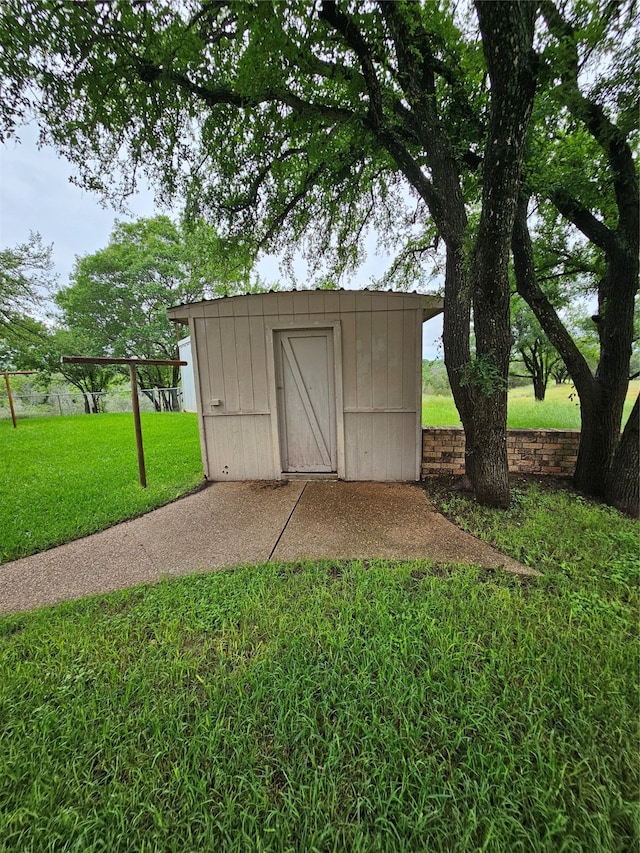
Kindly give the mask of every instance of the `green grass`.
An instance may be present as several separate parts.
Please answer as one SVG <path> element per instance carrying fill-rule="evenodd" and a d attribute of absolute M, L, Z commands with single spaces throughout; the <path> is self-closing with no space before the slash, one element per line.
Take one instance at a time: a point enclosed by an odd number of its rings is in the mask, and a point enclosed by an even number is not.
<path fill-rule="evenodd" d="M 139 484 L 132 414 L 85 415 L 21 420 L 14 431 L 10 421 L 0 421 L 0 445 L 2 452 L 0 471 L 0 562 L 27 555 L 104 528 L 168 502 L 197 486 L 203 478 L 196 415 L 185 413 L 141 414 L 148 487 L 143 490 Z"/>
<path fill-rule="evenodd" d="M 628 851 L 638 846 L 638 526 L 615 512 L 565 493 L 518 486 L 510 512 L 480 510 L 465 498 L 438 489 L 431 485 L 436 500 L 461 523 L 545 572 L 542 578 L 523 580 L 496 572 L 426 563 L 331 563 L 257 566 L 173 581 L 0 619 L 0 850 L 5 851 L 416 851 Z"/>
<path fill-rule="evenodd" d="M 535 402 L 532 386 L 513 389 L 509 392 L 508 417 L 508 426 L 512 428 L 551 429 L 580 429 L 580 411 L 577 397 L 571 385 L 549 385 L 544 402 Z M 452 396 L 431 395 L 423 398 L 422 423 L 426 426 L 462 426 Z M 630 384 L 625 407 L 624 420 L 628 417 L 635 399 L 640 390 L 640 381 L 636 380 Z"/>

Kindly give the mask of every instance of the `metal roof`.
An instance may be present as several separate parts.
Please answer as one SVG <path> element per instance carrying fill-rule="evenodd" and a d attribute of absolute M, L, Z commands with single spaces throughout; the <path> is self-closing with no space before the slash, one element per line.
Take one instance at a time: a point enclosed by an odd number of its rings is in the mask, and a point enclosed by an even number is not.
<path fill-rule="evenodd" d="M 420 297 L 423 302 L 423 322 L 444 311 L 444 298 L 433 294 L 423 294 L 413 291 L 395 291 L 378 289 L 362 288 L 355 289 L 347 288 L 324 289 L 320 288 L 311 288 L 304 290 L 271 290 L 254 293 L 245 293 L 220 296 L 189 303 L 179 304 L 168 309 L 169 313 L 181 308 L 186 309 L 211 302 L 223 300 L 230 300 L 255 296 L 263 296 L 271 294 L 282 294 L 299 292 L 314 293 L 324 292 L 329 293 L 341 292 L 346 293 L 362 293 L 383 294 L 401 297 Z M 179 323 L 178 318 L 174 320 Z"/>

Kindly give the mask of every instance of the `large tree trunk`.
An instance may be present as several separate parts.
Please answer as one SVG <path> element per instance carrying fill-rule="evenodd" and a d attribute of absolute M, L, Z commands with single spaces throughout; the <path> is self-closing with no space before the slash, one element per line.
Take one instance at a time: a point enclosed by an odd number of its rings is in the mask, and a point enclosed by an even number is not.
<path fill-rule="evenodd" d="M 431 180 L 427 180 L 393 131 L 379 120 L 380 102 L 376 86 L 370 87 L 370 120 L 379 139 L 428 206 L 447 248 L 444 332 L 445 361 L 454 397 L 465 431 L 467 449 L 466 468 L 479 501 L 505 507 L 509 501 L 506 448 L 506 385 L 510 352 L 509 289 L 506 273 L 515 202 L 517 198 L 523 145 L 535 90 L 532 45 L 535 3 L 507 2 L 499 4 L 483 3 L 476 4 L 491 83 L 491 125 L 485 148 L 483 209 L 476 255 L 477 269 L 467 270 L 469 232 L 459 171 L 458 153 L 453 147 L 437 109 L 436 85 L 430 40 L 421 28 L 418 4 L 381 3 L 381 9 L 393 38 L 398 66 L 398 80 L 417 120 L 410 128 L 427 153 Z M 480 351 L 480 363 L 486 363 L 492 376 L 497 372 L 499 379 L 482 402 L 470 357 L 470 304 L 476 286 L 476 338 Z M 353 34 L 334 4 L 324 3 L 322 15 L 349 39 Z M 363 71 L 366 81 L 372 76 L 365 44 L 352 40 L 355 52 L 363 58 Z"/>
<path fill-rule="evenodd" d="M 583 402 L 581 395 L 582 417 L 582 434 L 574 478 L 575 486 L 588 494 L 603 497 L 608 489 L 609 475 L 619 441 L 625 397 L 628 389 L 633 323 L 634 298 L 637 285 L 637 262 L 630 257 L 626 247 L 611 246 L 607 254 L 607 269 L 599 287 L 599 313 L 596 318 L 600 340 L 600 358 L 594 381 L 595 391 Z M 640 474 L 636 463 L 636 477 Z"/>
<path fill-rule="evenodd" d="M 640 517 L 640 479 L 638 472 L 640 465 L 640 394 L 635 402 L 619 443 L 608 475 L 605 490 L 605 498 L 607 503 L 636 518 Z"/>
<path fill-rule="evenodd" d="M 549 339 L 561 356 L 575 385 L 580 400 L 581 414 L 581 436 L 573 484 L 584 493 L 600 497 L 608 496 L 607 500 L 615 503 L 616 482 L 610 480 L 609 474 L 618 445 L 625 396 L 627 391 L 632 338 L 633 302 L 637 278 L 635 267 L 627 252 L 609 251 L 607 277 L 601 284 L 601 312 L 598 318 L 601 346 L 601 356 L 596 377 L 592 373 L 586 361 L 547 298 L 537 283 L 531 241 L 527 225 L 527 198 L 523 196 L 519 201 L 512 243 L 517 290 L 532 309 Z M 639 477 L 637 458 L 630 457 L 631 476 Z"/>
<path fill-rule="evenodd" d="M 599 145 L 607 159 L 608 177 L 614 190 L 617 221 L 615 231 L 594 214 L 590 206 L 571 194 L 572 188 L 554 182 L 544 188 L 544 192 L 561 214 L 585 235 L 590 242 L 604 253 L 607 271 L 599 286 L 599 314 L 597 318 L 600 341 L 600 361 L 595 376 L 581 377 L 582 369 L 578 364 L 578 377 L 565 355 L 565 351 L 552 340 L 562 357 L 575 383 L 581 401 L 582 433 L 574 482 L 577 487 L 591 494 L 603 496 L 616 505 L 616 485 L 611 476 L 618 445 L 624 399 L 627 392 L 633 330 L 634 299 L 638 285 L 640 242 L 640 201 L 637 166 L 627 132 L 615 124 L 598 101 L 582 93 L 579 83 L 580 60 L 575 29 L 553 2 L 543 2 L 540 8 L 550 31 L 562 46 L 565 61 L 560 67 L 561 85 L 555 89 L 569 111 Z M 630 476 L 639 478 L 637 453 L 629 456 Z"/>
<path fill-rule="evenodd" d="M 473 443 L 474 465 L 474 492 L 481 503 L 507 508 L 510 501 L 506 441 L 508 375 L 511 349 L 509 255 L 526 134 L 535 92 L 536 80 L 532 47 L 535 13 L 535 4 L 477 2 L 476 6 L 491 85 L 491 113 L 488 139 L 485 149 L 482 208 L 471 273 L 476 344 L 476 355 L 469 378 L 475 387 L 475 402 Z"/>
<path fill-rule="evenodd" d="M 445 285 L 445 309 L 443 321 L 443 344 L 446 368 L 455 403 L 465 432 L 465 474 L 471 487 L 475 479 L 474 432 L 474 389 L 471 383 L 465 381 L 470 366 L 470 328 L 471 306 L 470 289 L 466 271 L 467 265 L 461 239 L 458 244 L 453 243 L 447 246 Z"/>

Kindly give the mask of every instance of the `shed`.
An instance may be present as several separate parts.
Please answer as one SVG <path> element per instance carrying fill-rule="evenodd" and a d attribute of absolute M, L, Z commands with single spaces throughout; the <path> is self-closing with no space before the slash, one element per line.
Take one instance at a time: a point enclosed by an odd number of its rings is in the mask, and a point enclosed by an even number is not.
<path fill-rule="evenodd" d="M 399 481 L 419 479 L 421 456 L 421 379 L 422 323 L 444 310 L 441 298 L 412 293 L 342 290 L 337 291 L 303 290 L 232 296 L 169 308 L 169 319 L 189 326 L 204 470 L 208 480 L 274 480 L 312 476 L 353 480 Z"/>

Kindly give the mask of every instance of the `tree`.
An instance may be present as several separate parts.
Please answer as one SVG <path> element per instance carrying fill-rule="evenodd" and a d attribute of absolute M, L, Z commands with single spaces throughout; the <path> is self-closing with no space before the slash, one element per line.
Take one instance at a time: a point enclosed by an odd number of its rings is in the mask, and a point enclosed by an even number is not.
<path fill-rule="evenodd" d="M 637 135 L 637 93 L 629 67 L 617 74 L 623 55 L 627 65 L 634 65 L 625 30 L 633 19 L 625 19 L 625 4 L 584 4 L 572 20 L 562 15 L 555 3 L 546 0 L 540 5 L 548 28 L 549 97 L 539 104 L 556 112 L 554 139 L 539 137 L 549 122 L 537 121 L 528 167 L 527 188 L 519 203 L 512 244 L 518 291 L 525 298 L 567 367 L 580 398 L 582 426 L 574 483 L 585 492 L 603 497 L 616 506 L 635 506 L 635 514 L 640 513 L 638 457 L 631 440 L 620 438 L 623 406 L 628 387 L 633 335 L 634 301 L 638 287 L 640 239 L 640 198 L 633 146 Z M 538 281 L 528 220 L 530 193 L 549 201 L 563 218 L 583 234 L 601 259 L 601 273 L 597 281 L 598 311 L 592 316 L 598 332 L 600 348 L 598 365 L 594 373 Z M 590 88 L 580 67 L 590 59 L 603 59 L 597 41 L 602 39 L 614 58 L 613 73 Z M 626 468 L 632 472 L 630 478 L 622 478 L 615 473 Z M 627 425 L 633 432 L 632 418 Z"/>
<path fill-rule="evenodd" d="M 36 369 L 38 358 L 48 331 L 43 323 L 26 315 L 16 315 L 9 326 L 0 326 L 0 371 Z"/>
<path fill-rule="evenodd" d="M 23 320 L 24 316 L 40 307 L 42 303 L 42 291 L 51 288 L 55 280 L 52 270 L 52 245 L 48 246 L 43 245 L 41 234 L 31 232 L 28 241 L 13 248 L 0 249 L 0 329 L 14 328 L 14 332 L 24 327 L 25 331 L 29 331 Z"/>
<path fill-rule="evenodd" d="M 31 369 L 39 371 L 39 380 L 48 385 L 55 374 L 62 375 L 67 381 L 81 392 L 86 414 L 104 412 L 103 392 L 112 384 L 117 374 L 113 368 L 96 365 L 82 365 L 62 364 L 61 356 L 81 351 L 84 355 L 96 355 L 95 344 L 91 334 L 59 328 L 51 329 L 30 318 L 25 318 L 25 325 L 33 333 L 27 338 L 21 335 L 17 338 L 9 332 L 0 342 L 0 359 L 3 352 L 3 344 L 8 347 L 14 364 L 20 369 Z"/>
<path fill-rule="evenodd" d="M 223 251 L 221 242 L 212 230 L 199 222 L 196 227 L 177 226 L 166 215 L 116 225 L 106 248 L 78 260 L 71 277 L 71 285 L 57 292 L 56 301 L 61 310 L 61 326 L 92 341 L 91 354 L 123 358 L 178 359 L 177 333 L 165 314 L 168 307 L 214 295 L 223 295 L 251 288 L 248 260 L 233 267 L 233 255 Z M 178 385 L 179 367 L 140 366 L 138 372 L 140 387 L 157 408 L 176 409 L 179 401 L 170 390 Z"/>
<path fill-rule="evenodd" d="M 408 227 L 407 194 L 419 205 L 419 220 L 429 215 L 447 249 L 444 344 L 448 373 L 466 434 L 469 472 L 478 498 L 504 507 L 509 500 L 505 444 L 507 376 L 510 350 L 507 261 L 523 147 L 535 86 L 535 59 L 532 46 L 536 6 L 526 2 L 476 3 L 480 42 L 473 19 L 458 21 L 455 4 L 396 2 L 245 3 L 235 2 L 136 2 L 54 5 L 35 0 L 5 3 L 0 20 L 0 39 L 7 50 L 0 63 L 5 95 L 0 107 L 0 126 L 9 134 L 23 118 L 35 112 L 44 136 L 78 166 L 82 183 L 108 196 L 131 192 L 139 170 L 147 171 L 163 199 L 183 195 L 189 216 L 205 215 L 252 245 L 283 249 L 305 242 L 312 257 L 329 257 L 339 273 L 353 268 L 371 224 L 388 236 Z M 482 208 L 477 235 L 469 224 L 465 194 L 478 198 L 477 167 L 482 162 Z M 472 360 L 469 342 L 472 295 L 475 313 L 476 355 Z M 118 174 L 124 175 L 121 186 L 112 184 Z"/>
<path fill-rule="evenodd" d="M 554 370 L 562 360 L 555 349 L 550 343 L 534 315 L 524 301 L 516 295 L 512 299 L 512 327 L 514 358 L 520 360 L 532 379 L 535 400 L 544 401 L 548 381 Z"/>

